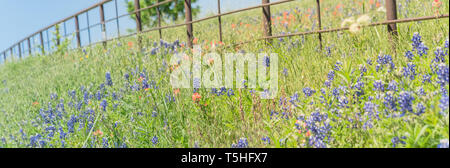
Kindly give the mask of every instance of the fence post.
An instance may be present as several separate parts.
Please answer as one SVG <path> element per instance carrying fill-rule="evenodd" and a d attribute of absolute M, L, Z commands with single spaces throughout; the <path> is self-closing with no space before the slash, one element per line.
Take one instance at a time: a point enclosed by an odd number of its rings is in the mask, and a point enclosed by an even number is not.
<path fill-rule="evenodd" d="M 136 24 L 138 43 L 139 49 L 141 45 L 141 39 L 140 34 L 142 30 L 141 21 L 141 14 L 139 10 L 140 10 L 140 5 L 139 0 L 134 0 L 135 13 L 136 17 Z"/>
<path fill-rule="evenodd" d="M 12 60 L 13 58 L 13 47 L 10 48 L 10 54 Z"/>
<path fill-rule="evenodd" d="M 55 29 L 56 43 L 56 48 L 59 49 L 60 43 L 60 35 L 59 26 L 60 28 L 59 24 L 57 24 L 55 25 Z"/>
<path fill-rule="evenodd" d="M 74 32 L 76 32 L 77 46 L 79 48 L 81 48 L 81 42 L 80 35 L 79 22 L 78 15 L 76 15 L 75 18 L 75 27 L 76 31 Z"/>
<path fill-rule="evenodd" d="M 191 0 L 184 0 L 185 12 L 186 23 L 188 23 L 186 26 L 187 26 L 187 34 L 188 46 L 189 48 L 193 48 L 193 28 L 192 23 L 190 23 L 188 22 L 192 22 L 191 4 Z"/>
<path fill-rule="evenodd" d="M 222 33 L 222 29 L 221 16 L 218 17 L 219 27 L 219 38 L 221 42 L 223 42 Z M 221 12 L 221 9 L 220 0 L 218 0 L 218 13 L 220 16 Z"/>
<path fill-rule="evenodd" d="M 6 52 L 7 51 L 3 52 L 4 63 L 6 63 Z"/>
<path fill-rule="evenodd" d="M 322 30 L 321 17 L 321 11 L 320 4 L 320 0 L 316 0 L 317 6 L 317 14 L 318 18 L 319 30 Z M 319 35 L 320 48 L 322 51 L 322 35 L 321 33 L 317 34 Z"/>
<path fill-rule="evenodd" d="M 32 54 L 31 45 L 30 38 L 27 38 L 28 47 L 29 55 L 30 57 Z"/>
<path fill-rule="evenodd" d="M 104 9 L 103 4 L 102 4 L 100 6 L 99 4 L 100 15 L 100 19 L 101 27 L 102 35 L 103 45 L 106 49 L 106 38 L 107 40 L 106 33 L 106 28 L 105 24 Z"/>
<path fill-rule="evenodd" d="M 120 35 L 120 31 L 119 20 L 118 9 L 117 4 L 117 0 L 113 0 L 115 1 L 115 8 L 116 18 L 117 32 L 118 34 L 117 36 L 119 39 Z"/>
<path fill-rule="evenodd" d="M 42 31 L 40 33 L 39 31 L 40 37 L 41 49 L 43 56 L 45 53 L 45 49 L 44 45 L 46 45 L 44 43 Z"/>
<path fill-rule="evenodd" d="M 21 48 L 21 42 L 20 42 L 17 44 L 18 48 L 19 59 L 21 59 L 22 55 Z"/>
<path fill-rule="evenodd" d="M 158 20 L 158 27 L 161 27 L 161 15 L 159 6 L 156 8 Z M 162 38 L 162 29 L 159 29 L 159 36 L 161 40 Z"/>
<path fill-rule="evenodd" d="M 263 8 L 263 13 L 264 33 L 264 37 L 272 36 L 271 19 L 271 15 L 270 6 L 266 6 L 264 7 Z M 270 3 L 270 0 L 262 0 L 262 4 L 265 4 Z M 273 41 L 270 39 L 266 39 L 266 42 L 270 44 Z"/>
<path fill-rule="evenodd" d="M 386 12 L 387 20 L 397 20 L 397 5 L 396 0 L 386 0 Z M 397 27 L 395 23 L 391 24 L 388 24 L 387 29 L 388 27 L 389 37 L 391 42 L 394 48 L 395 48 L 395 39 L 397 38 L 398 34 Z"/>

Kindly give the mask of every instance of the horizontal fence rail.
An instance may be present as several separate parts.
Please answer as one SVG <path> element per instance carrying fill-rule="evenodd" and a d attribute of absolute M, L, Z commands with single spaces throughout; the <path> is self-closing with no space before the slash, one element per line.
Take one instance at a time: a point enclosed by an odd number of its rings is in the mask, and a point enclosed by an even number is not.
<path fill-rule="evenodd" d="M 258 41 L 264 40 L 268 43 L 271 43 L 271 39 L 314 34 L 318 34 L 319 46 L 322 49 L 322 33 L 334 32 L 348 30 L 349 27 L 322 29 L 320 0 L 316 0 L 317 17 L 319 25 L 319 30 L 278 35 L 272 35 L 272 27 L 270 9 L 271 6 L 282 4 L 295 1 L 296 0 L 282 0 L 275 2 L 270 2 L 270 0 L 261 0 L 261 4 L 241 9 L 225 12 L 221 12 L 220 0 L 217 0 L 218 13 L 214 15 L 202 18 L 196 20 L 192 20 L 191 5 L 191 0 L 167 0 L 155 3 L 140 9 L 140 0 L 134 0 L 134 4 L 135 10 L 124 14 L 119 15 L 118 10 L 117 0 L 103 0 L 70 16 L 41 29 L 21 40 L 2 52 L 0 54 L 3 55 L 4 63 L 6 62 L 8 52 L 12 58 L 17 50 L 17 55 L 20 59 L 27 53 L 31 56 L 33 52 L 40 51 L 41 54 L 51 53 L 51 47 L 58 47 L 61 43 L 61 37 L 66 39 L 72 35 L 67 33 L 67 24 L 72 18 L 74 24 L 73 28 L 74 30 L 73 34 L 76 41 L 76 48 L 84 47 L 94 45 L 101 43 L 106 47 L 106 42 L 121 38 L 133 36 L 153 31 L 159 31 L 159 38 L 163 39 L 161 30 L 166 29 L 186 26 L 187 38 L 187 43 L 188 47 L 192 47 L 193 35 L 193 24 L 212 19 L 218 19 L 219 32 L 219 40 L 223 41 L 222 24 L 222 17 L 233 14 L 255 9 L 262 9 L 263 27 L 263 37 L 232 44 L 225 47 L 231 47 Z M 361 27 L 369 27 L 383 25 L 387 25 L 387 29 L 390 34 L 390 41 L 398 35 L 396 23 L 412 22 L 435 19 L 448 18 L 450 14 L 444 14 L 436 16 L 428 16 L 412 18 L 397 19 L 397 4 L 396 0 L 385 0 L 386 8 L 386 21 L 371 23 Z M 174 1 L 175 3 L 184 2 L 185 18 L 184 23 L 161 26 L 161 18 L 164 13 L 160 13 L 159 6 L 167 4 Z M 141 12 L 156 8 L 158 26 L 144 30 L 142 29 Z M 136 31 L 121 35 L 119 19 L 131 15 L 135 15 Z M 106 31 L 106 23 L 116 23 L 117 32 L 117 36 L 108 38 Z M 110 2 L 114 5 L 114 17 L 106 19 L 104 5 Z M 92 43 L 91 33 L 91 29 L 100 26 L 101 36 L 101 40 Z M 90 13 L 97 8 L 98 8 L 100 23 L 90 24 Z M 83 45 L 81 32 L 87 31 L 87 40 L 88 45 Z M 85 14 L 87 26 L 80 29 L 80 19 L 84 19 Z M 49 32 L 53 28 L 57 38 L 51 41 Z M 141 46 L 141 37 L 137 36 L 139 46 Z M 393 47 L 396 43 L 391 41 Z"/>

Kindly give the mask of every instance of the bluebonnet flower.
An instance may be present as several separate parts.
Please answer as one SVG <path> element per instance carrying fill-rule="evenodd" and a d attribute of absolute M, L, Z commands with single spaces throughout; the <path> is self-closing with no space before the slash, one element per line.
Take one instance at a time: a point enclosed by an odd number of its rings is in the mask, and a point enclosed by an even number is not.
<path fill-rule="evenodd" d="M 288 69 L 287 68 L 283 68 L 283 74 L 284 76 L 288 76 Z"/>
<path fill-rule="evenodd" d="M 355 85 L 354 86 L 356 89 L 361 90 L 364 88 L 364 82 L 363 82 L 358 79 Z"/>
<path fill-rule="evenodd" d="M 398 83 L 394 80 L 390 81 L 390 83 L 388 85 L 388 90 L 396 92 L 397 90 L 398 92 L 398 85 L 397 87 Z"/>
<path fill-rule="evenodd" d="M 421 37 L 419 34 L 420 33 L 415 32 L 417 33 L 414 33 L 412 40 L 413 51 L 415 51 L 421 56 L 428 54 L 427 51 L 428 50 L 429 50 L 427 46 L 422 42 Z"/>
<path fill-rule="evenodd" d="M 392 143 L 394 148 L 396 147 L 401 143 L 402 144 L 406 144 L 404 141 L 397 137 L 393 137 L 391 140 Z M 401 138 L 403 139 L 406 137 Z"/>
<path fill-rule="evenodd" d="M 76 116 L 72 115 L 70 119 L 67 123 L 68 131 L 70 133 L 74 133 L 74 126 L 77 121 L 77 120 Z"/>
<path fill-rule="evenodd" d="M 152 54 L 150 55 L 156 55 L 159 49 L 157 46 L 156 48 L 152 48 L 150 53 Z"/>
<path fill-rule="evenodd" d="M 96 97 L 98 101 L 101 100 L 102 96 L 101 92 L 100 91 L 99 89 L 96 94 Z"/>
<path fill-rule="evenodd" d="M 434 51 L 435 55 L 435 59 L 433 59 L 433 62 L 438 62 L 445 63 L 445 57 L 446 55 L 441 47 L 437 47 L 435 53 Z"/>
<path fill-rule="evenodd" d="M 103 143 L 103 148 L 108 148 L 109 147 L 109 143 L 107 138 L 105 137 L 102 139 Z"/>
<path fill-rule="evenodd" d="M 449 140 L 447 139 L 443 139 L 439 142 L 441 143 L 437 145 L 437 148 L 449 148 Z"/>
<path fill-rule="evenodd" d="M 340 92 L 339 88 L 333 88 L 332 91 L 333 96 L 338 97 L 339 97 L 340 93 Z"/>
<path fill-rule="evenodd" d="M 130 74 L 126 73 L 124 75 L 125 80 L 127 80 L 128 81 L 130 76 L 128 75 Z"/>
<path fill-rule="evenodd" d="M 405 66 L 403 69 L 403 76 L 407 78 L 408 77 L 411 79 L 409 80 L 414 80 L 416 75 L 416 65 L 412 63 L 408 63 L 406 68 Z"/>
<path fill-rule="evenodd" d="M 416 107 L 416 113 L 415 114 L 419 116 L 424 113 L 425 113 L 426 108 L 422 103 L 418 103 Z"/>
<path fill-rule="evenodd" d="M 45 128 L 45 130 L 48 134 L 47 133 L 48 137 L 52 138 L 53 137 L 56 130 L 57 129 L 53 126 L 47 126 L 49 127 Z"/>
<path fill-rule="evenodd" d="M 248 142 L 246 138 L 240 138 L 237 144 L 232 144 L 232 146 L 230 147 L 235 148 L 248 148 Z"/>
<path fill-rule="evenodd" d="M 297 102 L 299 97 L 298 94 L 299 93 L 294 93 L 294 95 L 290 97 L 290 98 L 289 102 L 293 104 L 295 104 L 296 100 Z"/>
<path fill-rule="evenodd" d="M 341 63 L 343 62 L 337 61 L 335 65 L 334 66 L 334 70 L 336 71 L 340 71 L 342 67 L 343 64 Z"/>
<path fill-rule="evenodd" d="M 397 111 L 397 101 L 396 103 L 397 99 L 392 95 L 394 94 L 386 93 L 385 97 L 384 95 L 384 100 L 383 102 L 386 108 L 389 109 L 394 110 L 392 111 Z"/>
<path fill-rule="evenodd" d="M 158 143 L 158 137 L 156 136 L 155 135 L 152 139 L 152 141 L 153 145 L 159 144 Z"/>
<path fill-rule="evenodd" d="M 315 90 L 308 87 L 307 87 L 303 89 L 303 93 L 304 93 L 306 97 L 309 97 L 313 95 L 316 91 Z"/>
<path fill-rule="evenodd" d="M 412 109 L 413 102 L 411 101 L 415 100 L 415 99 L 412 94 L 412 93 L 405 91 L 403 92 L 401 92 L 398 99 L 398 103 L 403 113 L 408 112 L 413 112 L 413 107 Z"/>
<path fill-rule="evenodd" d="M 414 55 L 411 51 L 407 51 L 405 54 L 405 58 L 406 56 L 409 60 L 413 60 L 414 56 Z"/>
<path fill-rule="evenodd" d="M 444 43 L 444 48 L 449 49 L 449 39 L 447 37 L 447 39 Z"/>
<path fill-rule="evenodd" d="M 417 93 L 418 95 L 425 96 L 426 94 L 424 89 L 422 86 L 418 88 Z"/>
<path fill-rule="evenodd" d="M 194 78 L 193 81 L 193 88 L 200 88 L 201 82 L 200 84 L 200 79 L 198 78 Z"/>
<path fill-rule="evenodd" d="M 60 139 L 63 140 L 64 140 L 67 133 L 64 133 L 64 131 L 62 127 L 59 128 Z"/>
<path fill-rule="evenodd" d="M 366 62 L 368 65 L 372 65 L 372 60 L 371 59 L 367 59 Z"/>
<path fill-rule="evenodd" d="M 364 76 L 364 75 L 367 71 L 367 69 L 365 65 L 360 65 L 359 68 L 360 72 L 360 76 Z"/>
<path fill-rule="evenodd" d="M 376 70 L 376 72 L 378 72 L 382 70 L 383 69 L 381 65 L 379 64 L 377 64 L 375 68 Z"/>
<path fill-rule="evenodd" d="M 336 71 L 330 70 L 328 74 L 328 79 L 329 81 L 333 81 L 335 76 L 335 72 Z"/>
<path fill-rule="evenodd" d="M 103 111 L 106 111 L 107 102 L 104 98 L 100 104 L 100 106 L 101 106 Z"/>
<path fill-rule="evenodd" d="M 449 97 L 448 93 L 442 93 L 442 96 L 441 97 L 439 106 L 441 110 L 441 115 L 446 116 L 445 110 L 446 111 L 447 111 L 449 107 Z"/>
<path fill-rule="evenodd" d="M 271 142 L 270 138 L 267 136 L 260 139 L 265 143 L 263 144 L 270 144 Z"/>
<path fill-rule="evenodd" d="M 331 47 L 327 47 L 329 46 L 325 47 L 326 53 L 328 57 L 331 56 Z"/>
<path fill-rule="evenodd" d="M 22 128 L 21 128 L 19 132 L 21 133 L 22 139 L 22 140 L 26 141 L 27 140 L 27 136 L 24 132 Z"/>
<path fill-rule="evenodd" d="M 422 83 L 425 83 L 423 84 L 427 83 L 431 83 L 431 75 L 425 74 L 422 76 Z"/>
<path fill-rule="evenodd" d="M 379 91 L 385 92 L 383 91 L 385 90 L 383 82 L 381 80 L 377 80 L 376 82 L 375 80 L 373 84 L 374 88 L 373 90 L 376 91 L 378 90 Z"/>
<path fill-rule="evenodd" d="M 349 102 L 347 98 L 348 97 L 342 96 L 338 98 L 338 102 L 339 102 L 338 106 L 342 108 L 348 108 L 348 104 Z"/>
<path fill-rule="evenodd" d="M 55 93 L 51 93 L 53 94 L 50 94 L 50 99 L 52 100 L 56 100 L 58 97 L 59 96 Z"/>
<path fill-rule="evenodd" d="M 234 93 L 233 89 L 229 88 L 231 89 L 228 89 L 227 94 L 228 98 L 229 97 L 231 96 L 235 94 Z"/>
<path fill-rule="evenodd" d="M 442 63 L 438 65 L 436 73 L 438 75 L 438 79 L 437 82 L 442 85 L 448 84 L 449 82 L 449 66 L 443 63 Z"/>
<path fill-rule="evenodd" d="M 331 85 L 331 81 L 327 80 L 324 82 L 324 84 L 326 87 L 330 87 Z"/>
<path fill-rule="evenodd" d="M 266 56 L 264 56 L 263 60 L 264 58 L 264 64 L 263 62 L 264 66 L 269 67 L 270 67 L 270 57 Z"/>
<path fill-rule="evenodd" d="M 106 72 L 105 76 L 106 80 L 106 83 L 108 86 L 112 86 L 113 84 L 111 77 L 111 76 L 110 72 Z"/>

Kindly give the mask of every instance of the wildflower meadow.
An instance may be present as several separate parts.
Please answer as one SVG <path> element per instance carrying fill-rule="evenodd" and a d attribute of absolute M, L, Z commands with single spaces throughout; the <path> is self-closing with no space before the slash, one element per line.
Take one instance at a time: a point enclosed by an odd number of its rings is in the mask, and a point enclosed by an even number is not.
<path fill-rule="evenodd" d="M 321 34 L 323 39 L 321 50 L 317 34 L 272 39 L 271 43 L 260 41 L 239 45 L 232 44 L 260 37 L 263 33 L 262 27 L 261 8 L 222 17 L 223 41 L 218 40 L 216 19 L 194 24 L 194 45 L 200 46 L 202 53 L 217 52 L 222 60 L 226 60 L 225 53 L 275 53 L 278 57 L 276 62 L 267 56 L 259 64 L 265 64 L 267 69 L 277 62 L 277 92 L 273 99 L 264 99 L 259 94 L 266 92 L 262 86 L 251 87 L 249 73 L 244 73 L 244 79 L 233 83 L 244 87 L 225 87 L 225 83 L 213 88 L 196 87 L 200 79 L 189 78 L 189 88 L 175 88 L 170 84 L 171 74 L 182 66 L 169 60 L 178 53 L 185 53 L 182 59 L 193 60 L 194 51 L 187 47 L 185 27 L 164 30 L 164 39 L 159 39 L 157 31 L 140 34 L 141 43 L 133 36 L 109 41 L 106 46 L 100 44 L 79 49 L 62 49 L 49 54 L 9 60 L 0 66 L 0 148 L 7 148 L 449 148 L 449 18 L 416 22 L 398 23 L 398 37 L 392 40 L 385 25 L 364 27 L 371 23 L 386 20 L 385 0 L 355 0 L 327 1 L 322 2 L 322 29 L 350 26 L 349 30 Z M 318 29 L 315 0 L 299 0 L 293 2 L 272 7 L 272 27 L 274 36 Z M 449 14 L 449 0 L 398 0 L 398 17 L 403 18 Z M 200 64 L 204 70 L 220 61 L 216 59 L 210 59 Z M 250 67 L 245 65 L 244 72 Z"/>

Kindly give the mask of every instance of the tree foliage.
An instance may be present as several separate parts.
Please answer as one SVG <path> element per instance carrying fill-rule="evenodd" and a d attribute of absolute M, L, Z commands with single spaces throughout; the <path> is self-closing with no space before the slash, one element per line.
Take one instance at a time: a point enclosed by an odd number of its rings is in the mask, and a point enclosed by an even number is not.
<path fill-rule="evenodd" d="M 161 22 L 167 22 L 174 21 L 180 18 L 185 18 L 184 0 L 176 0 L 157 7 L 141 11 L 141 23 L 143 27 L 156 27 L 158 24 L 157 10 L 159 9 L 161 14 Z M 165 0 L 140 0 L 140 8 L 144 8 L 150 6 L 159 2 L 163 2 Z M 134 1 L 131 0 L 126 2 L 127 4 L 127 9 L 130 14 L 130 16 L 134 21 L 137 17 L 133 14 L 132 14 L 135 9 L 134 5 Z M 199 6 L 192 5 L 192 13 L 193 17 L 197 15 L 200 10 Z M 191 0 L 191 3 L 193 4 L 198 0 Z"/>

